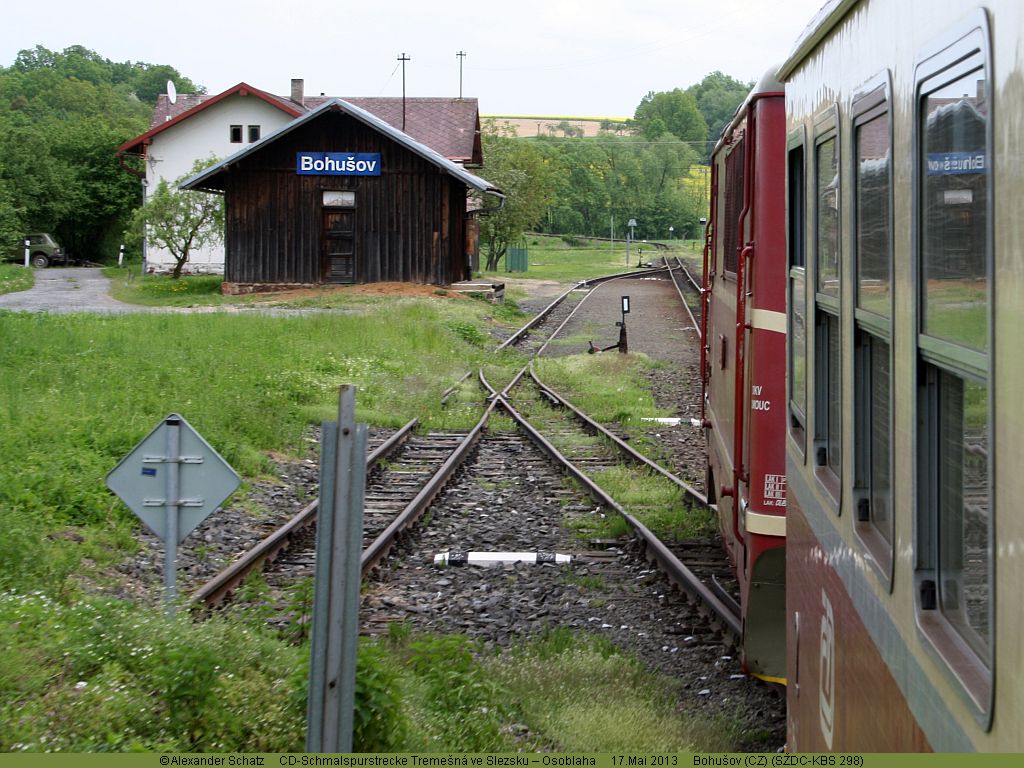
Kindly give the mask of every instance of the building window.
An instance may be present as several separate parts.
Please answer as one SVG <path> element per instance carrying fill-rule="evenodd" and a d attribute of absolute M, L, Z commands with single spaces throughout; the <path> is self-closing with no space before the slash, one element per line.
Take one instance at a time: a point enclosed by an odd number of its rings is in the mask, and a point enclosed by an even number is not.
<path fill-rule="evenodd" d="M 838 501 L 842 462 L 841 425 L 842 417 L 841 337 L 840 326 L 839 207 L 839 170 L 837 137 L 833 128 L 831 135 L 817 141 L 815 147 L 815 339 L 814 383 L 815 411 L 815 462 L 823 471 L 822 477 L 834 498 Z"/>
<path fill-rule="evenodd" d="M 261 134 L 261 125 L 248 125 L 248 143 L 254 143 L 260 140 Z"/>
<path fill-rule="evenodd" d="M 791 426 L 802 430 L 806 428 L 806 368 L 807 352 L 805 243 L 804 228 L 805 224 L 804 149 L 802 144 L 788 150 L 787 166 L 789 292 L 790 298 L 789 357 L 790 406 Z"/>
<path fill-rule="evenodd" d="M 853 133 L 854 153 L 854 222 L 856 277 L 853 368 L 854 386 L 853 436 L 854 456 L 854 502 L 857 518 L 857 530 L 886 580 L 891 581 L 894 532 L 891 484 L 891 447 L 893 440 L 891 392 L 892 246 L 892 211 L 891 126 L 884 84 L 856 102 Z"/>
<path fill-rule="evenodd" d="M 916 527 L 918 604 L 922 627 L 979 710 L 979 721 L 991 724 L 992 701 L 994 600 L 992 423 L 993 415 L 990 338 L 992 321 L 991 156 L 987 18 L 979 12 L 975 27 L 955 44 L 946 44 L 918 66 L 915 156 L 917 188 L 915 223 L 917 267 L 917 449 L 919 486 Z"/>
<path fill-rule="evenodd" d="M 242 143 L 243 139 L 242 125 L 231 125 L 229 131 L 229 138 L 231 143 Z"/>

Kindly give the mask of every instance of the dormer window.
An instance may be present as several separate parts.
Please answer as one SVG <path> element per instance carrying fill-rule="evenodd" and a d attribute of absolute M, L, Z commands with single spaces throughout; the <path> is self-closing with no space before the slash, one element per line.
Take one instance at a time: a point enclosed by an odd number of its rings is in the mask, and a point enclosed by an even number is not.
<path fill-rule="evenodd" d="M 242 125 L 231 125 L 229 131 L 230 143 L 242 143 L 243 140 Z"/>

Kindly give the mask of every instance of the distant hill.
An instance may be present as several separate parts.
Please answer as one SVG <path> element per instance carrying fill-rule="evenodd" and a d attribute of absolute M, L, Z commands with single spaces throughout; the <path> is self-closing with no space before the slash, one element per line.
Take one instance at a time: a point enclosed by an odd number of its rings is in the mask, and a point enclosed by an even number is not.
<path fill-rule="evenodd" d="M 482 115 L 482 119 L 494 119 L 499 124 L 507 123 L 515 127 L 519 137 L 551 136 L 561 137 L 566 135 L 563 129 L 564 125 L 570 126 L 578 132 L 582 130 L 582 137 L 593 137 L 597 135 L 603 124 L 611 123 L 625 126 L 626 118 L 619 117 L 567 116 L 536 116 Z"/>

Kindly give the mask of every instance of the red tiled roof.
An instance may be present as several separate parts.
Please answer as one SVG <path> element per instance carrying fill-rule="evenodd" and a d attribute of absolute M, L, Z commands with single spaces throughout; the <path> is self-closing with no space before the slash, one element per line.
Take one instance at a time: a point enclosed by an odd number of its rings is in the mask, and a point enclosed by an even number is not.
<path fill-rule="evenodd" d="M 404 133 L 452 161 L 474 165 L 482 165 L 482 155 L 479 133 L 479 112 L 477 99 L 467 99 L 418 97 L 406 99 Z M 158 97 L 149 131 L 121 146 L 119 151 L 129 153 L 140 152 L 153 135 L 190 117 L 195 109 L 203 108 L 245 88 L 295 117 L 312 110 L 334 97 L 306 97 L 301 106 L 290 99 L 260 91 L 241 83 L 232 89 L 213 96 L 202 94 L 179 94 L 173 105 L 164 93 Z M 392 126 L 402 130 L 402 97 L 356 97 L 343 99 L 375 115 Z"/>
<path fill-rule="evenodd" d="M 172 106 L 165 94 L 159 97 L 150 130 L 118 147 L 118 154 L 130 153 L 143 154 L 144 148 L 154 135 L 233 95 L 249 96 L 253 95 L 283 110 L 295 118 L 305 112 L 291 101 L 286 102 L 277 97 L 242 82 L 214 96 L 185 94 L 178 97 Z"/>

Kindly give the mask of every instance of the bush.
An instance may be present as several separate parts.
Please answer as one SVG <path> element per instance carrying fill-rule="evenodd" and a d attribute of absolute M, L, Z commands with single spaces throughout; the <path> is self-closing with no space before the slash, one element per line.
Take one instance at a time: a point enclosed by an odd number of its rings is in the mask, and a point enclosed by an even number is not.
<path fill-rule="evenodd" d="M 457 635 L 427 636 L 408 643 L 407 665 L 417 677 L 422 690 L 424 709 L 430 714 L 430 726 L 434 731 L 431 744 L 427 748 L 431 751 L 455 749 L 468 752 L 484 752 L 503 751 L 506 747 L 500 728 L 507 710 L 503 703 L 508 697 L 506 692 L 491 680 L 489 675 L 474 657 L 475 645 L 465 637 Z"/>
<path fill-rule="evenodd" d="M 28 595 L 0 594 L 0 627 L 11 627 L 3 638 L 8 673 L 0 675 L 0 694 L 6 703 L 0 709 L 0 750 L 123 751 L 133 750 L 230 751 L 295 751 L 303 748 L 305 727 L 304 662 L 301 652 L 262 632 L 256 632 L 216 617 L 197 625 L 186 613 L 170 621 L 156 610 L 121 601 L 92 599 L 67 607 L 38 594 Z"/>
<path fill-rule="evenodd" d="M 407 720 L 403 710 L 399 676 L 387 651 L 375 643 L 363 642 L 360 646 L 357 662 L 356 701 L 354 716 L 353 743 L 354 751 L 365 753 L 395 751 L 402 745 L 407 733 Z"/>

